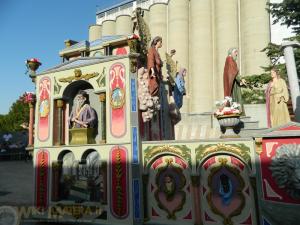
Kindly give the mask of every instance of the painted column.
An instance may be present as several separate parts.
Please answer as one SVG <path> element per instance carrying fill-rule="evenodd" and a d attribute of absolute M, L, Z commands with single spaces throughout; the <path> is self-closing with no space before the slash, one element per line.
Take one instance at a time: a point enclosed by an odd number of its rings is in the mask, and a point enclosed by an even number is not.
<path fill-rule="evenodd" d="M 201 215 L 200 198 L 200 194 L 199 196 L 200 190 L 199 191 L 200 187 L 199 189 L 200 183 L 200 176 L 198 175 L 191 175 L 191 182 L 192 180 L 191 190 L 194 197 L 193 200 L 194 205 L 195 219 L 195 225 L 201 225 L 203 224 L 201 220 Z"/>
<path fill-rule="evenodd" d="M 188 69 L 189 55 L 189 0 L 183 0 L 180 1 L 176 0 L 170 0 L 168 7 L 168 54 L 172 49 L 176 49 L 176 53 L 172 58 L 179 63 L 177 69 L 179 71 L 181 67 Z M 187 112 L 188 106 L 187 98 L 183 100 L 183 108 L 181 108 L 181 112 Z M 189 82 L 189 70 L 188 75 L 186 81 L 186 89 L 189 90 L 188 84 Z"/>
<path fill-rule="evenodd" d="M 260 74 L 265 71 L 260 66 L 268 66 L 271 62 L 264 52 L 260 51 L 267 46 L 270 41 L 270 22 L 269 13 L 266 11 L 267 5 L 266 5 L 269 0 L 250 0 L 252 1 L 244 0 L 240 0 L 240 4 L 241 8 L 240 10 L 241 22 L 241 45 L 242 49 L 240 49 L 241 61 L 242 66 L 241 71 L 242 75 L 247 75 Z"/>
<path fill-rule="evenodd" d="M 108 21 L 104 21 L 102 24 L 102 36 L 104 36 L 115 35 L 116 33 L 115 28 L 116 26 L 116 22 L 111 20 L 107 20 Z"/>
<path fill-rule="evenodd" d="M 35 102 L 29 102 L 29 130 L 28 145 L 29 147 L 33 146 L 33 139 L 34 137 L 33 138 L 34 129 L 33 131 L 34 127 L 34 118 L 35 106 Z"/>
<path fill-rule="evenodd" d="M 225 60 L 228 54 L 228 50 L 233 47 L 239 48 L 238 33 L 238 0 L 227 0 L 225 5 L 223 0 L 215 0 L 214 5 L 214 9 L 215 17 L 214 15 L 215 41 L 215 52 L 216 58 L 215 65 L 215 91 L 214 89 L 215 94 L 215 98 L 217 98 L 213 100 L 218 100 L 223 99 L 224 95 L 223 80 L 223 72 L 224 68 Z"/>
<path fill-rule="evenodd" d="M 132 33 L 132 21 L 130 16 L 128 15 L 120 15 L 122 16 L 118 16 L 116 20 L 116 35 L 128 35 Z"/>
<path fill-rule="evenodd" d="M 212 54 L 213 50 L 212 45 L 212 32 L 211 23 L 212 25 L 211 17 L 211 0 L 190 0 L 190 21 L 189 54 L 190 69 L 188 76 L 192 77 L 189 81 L 189 88 L 187 91 L 190 96 L 189 112 L 192 113 L 211 112 L 212 108 L 213 99 L 212 97 L 213 69 Z"/>
<path fill-rule="evenodd" d="M 99 123 L 101 126 L 100 144 L 101 143 L 106 143 L 106 95 L 103 91 L 103 93 L 100 93 L 99 97 L 100 105 L 101 115 Z"/>
<path fill-rule="evenodd" d="M 60 99 L 59 98 L 56 102 L 57 110 L 57 121 L 58 125 L 57 136 L 57 145 L 62 145 L 63 143 L 63 111 L 64 101 Z"/>
<path fill-rule="evenodd" d="M 293 48 L 295 46 L 300 47 L 300 43 L 299 43 L 295 41 L 291 42 L 286 42 L 282 44 L 284 50 L 284 54 L 288 76 L 289 85 L 290 89 L 291 96 L 293 108 L 293 110 L 296 114 L 296 109 L 300 107 L 300 100 L 299 98 L 297 102 L 297 99 L 299 95 L 299 84 L 294 55 Z M 300 115 L 296 115 L 296 120 L 297 119 L 298 119 Z"/>

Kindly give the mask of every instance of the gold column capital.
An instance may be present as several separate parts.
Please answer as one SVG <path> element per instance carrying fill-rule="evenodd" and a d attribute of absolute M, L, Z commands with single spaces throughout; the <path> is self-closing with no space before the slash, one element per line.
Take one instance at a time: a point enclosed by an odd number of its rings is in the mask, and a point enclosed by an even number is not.
<path fill-rule="evenodd" d="M 259 156 L 261 154 L 263 150 L 262 149 L 262 138 L 255 138 L 256 152 Z"/>
<path fill-rule="evenodd" d="M 62 108 L 64 104 L 64 101 L 62 99 L 58 99 L 57 101 L 56 99 L 56 104 L 58 108 Z"/>
<path fill-rule="evenodd" d="M 101 93 L 100 92 L 99 97 L 100 102 L 105 102 L 106 100 L 106 93 Z"/>

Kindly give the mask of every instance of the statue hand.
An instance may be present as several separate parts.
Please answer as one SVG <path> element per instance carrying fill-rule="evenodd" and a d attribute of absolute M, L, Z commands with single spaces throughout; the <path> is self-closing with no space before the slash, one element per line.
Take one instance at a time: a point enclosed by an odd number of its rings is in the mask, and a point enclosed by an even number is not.
<path fill-rule="evenodd" d="M 240 85 L 247 86 L 247 83 L 245 79 L 241 79 Z"/>

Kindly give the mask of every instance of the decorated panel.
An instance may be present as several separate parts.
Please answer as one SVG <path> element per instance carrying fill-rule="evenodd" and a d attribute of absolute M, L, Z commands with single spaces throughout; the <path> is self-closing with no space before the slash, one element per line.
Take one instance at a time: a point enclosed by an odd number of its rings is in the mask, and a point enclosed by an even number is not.
<path fill-rule="evenodd" d="M 260 154 L 260 171 L 261 175 L 260 186 L 262 193 L 259 193 L 259 197 L 262 210 L 261 218 L 264 224 L 280 225 L 283 224 L 298 224 L 300 219 L 299 211 L 300 199 L 300 177 L 299 173 L 300 167 L 300 138 L 294 137 L 296 138 L 273 138 L 263 139 L 262 144 L 262 151 Z M 288 215 L 288 217 L 281 216 L 283 215 Z"/>
<path fill-rule="evenodd" d="M 191 204 L 191 186 L 189 177 L 190 175 L 189 165 L 186 161 L 179 157 L 170 155 L 166 155 L 156 159 L 151 165 L 149 169 L 149 179 L 147 189 L 148 196 L 147 197 L 149 218 L 154 221 L 163 221 L 167 220 L 171 222 L 175 220 L 180 221 L 185 224 L 193 224 L 193 220 Z"/>
<path fill-rule="evenodd" d="M 40 150 L 36 153 L 35 166 L 35 204 L 37 209 L 39 210 L 43 210 L 47 208 L 49 203 L 48 194 L 49 196 L 49 176 L 50 178 L 49 170 L 49 166 L 50 156 L 48 151 L 43 149 L 44 150 Z"/>
<path fill-rule="evenodd" d="M 201 217 L 203 224 L 216 225 L 222 224 L 226 225 L 230 224 L 241 225 L 249 225 L 256 224 L 254 193 L 249 181 L 249 169 L 242 161 L 235 157 L 227 155 L 219 155 L 208 158 L 200 167 L 200 197 L 198 200 L 201 205 Z"/>
<path fill-rule="evenodd" d="M 51 82 L 50 78 L 46 77 L 43 77 L 39 82 L 39 92 L 37 97 L 38 99 L 38 137 L 40 141 L 45 141 L 49 138 L 50 126 L 50 122 L 51 116 L 50 118 L 51 100 Z"/>
<path fill-rule="evenodd" d="M 300 204 L 300 176 L 298 171 L 300 170 L 300 139 L 263 139 L 263 150 L 260 155 L 261 167 L 262 182 L 263 196 L 265 200 L 277 202 L 296 204 Z"/>
<path fill-rule="evenodd" d="M 126 80 L 125 82 L 126 76 L 126 69 L 123 63 L 115 63 L 110 67 L 109 74 L 109 82 L 110 104 L 111 108 L 110 112 L 110 116 L 111 120 L 110 127 L 111 135 L 115 137 L 119 138 L 125 135 L 126 133 L 126 109 L 125 105 L 126 91 Z"/>
<path fill-rule="evenodd" d="M 110 206 L 112 214 L 119 219 L 123 219 L 127 217 L 129 212 L 129 199 L 128 195 L 129 191 L 128 174 L 128 168 L 127 164 L 128 158 L 127 148 L 120 146 L 116 146 L 111 149 L 110 155 L 110 171 L 111 176 L 110 180 L 111 196 L 111 202 Z"/>

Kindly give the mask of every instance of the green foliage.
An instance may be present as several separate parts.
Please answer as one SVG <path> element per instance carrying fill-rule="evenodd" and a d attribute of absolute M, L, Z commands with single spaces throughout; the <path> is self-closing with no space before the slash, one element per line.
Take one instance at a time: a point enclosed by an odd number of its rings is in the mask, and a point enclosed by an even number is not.
<path fill-rule="evenodd" d="M 280 3 L 268 3 L 269 7 L 268 11 L 269 11 L 274 19 L 274 20 L 273 24 L 280 23 L 281 25 L 285 25 L 288 27 L 292 27 L 293 30 L 295 34 L 300 34 L 300 0 L 284 0 Z"/>
<path fill-rule="evenodd" d="M 22 95 L 20 98 L 13 103 L 7 115 L 0 115 L 0 132 L 11 132 L 18 131 L 23 129 L 20 125 L 25 122 L 27 122 L 28 124 L 29 118 L 29 108 L 28 103 L 24 103 Z"/>

